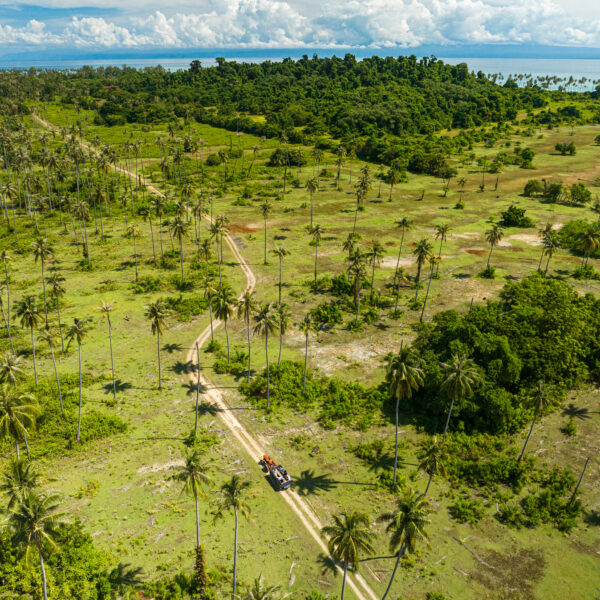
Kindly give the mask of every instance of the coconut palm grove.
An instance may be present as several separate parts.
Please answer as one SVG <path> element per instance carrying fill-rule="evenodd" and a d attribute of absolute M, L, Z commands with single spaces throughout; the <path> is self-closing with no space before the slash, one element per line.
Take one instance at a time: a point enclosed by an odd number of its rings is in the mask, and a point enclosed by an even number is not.
<path fill-rule="evenodd" d="M 255 64 L 218 59 L 213 67 L 194 60 L 187 69 L 94 67 L 0 71 L 0 597 L 27 599 L 369 600 L 594 599 L 600 592 L 600 84 L 561 77 L 487 75 L 431 57 L 367 58 L 305 56 Z"/>

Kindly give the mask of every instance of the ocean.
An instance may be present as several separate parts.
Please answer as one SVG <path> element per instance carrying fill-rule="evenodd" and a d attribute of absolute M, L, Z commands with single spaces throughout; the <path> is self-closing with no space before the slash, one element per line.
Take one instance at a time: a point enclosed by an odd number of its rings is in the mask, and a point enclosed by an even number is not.
<path fill-rule="evenodd" d="M 534 77 L 556 77 L 568 79 L 572 76 L 576 81 L 587 80 L 574 85 L 569 89 L 582 91 L 595 88 L 600 81 L 600 59 L 548 58 L 520 58 L 444 57 L 439 55 L 440 59 L 449 64 L 467 63 L 471 71 L 481 71 L 487 75 L 502 74 L 505 78 L 509 76 L 530 75 Z M 128 66 L 140 69 L 152 66 L 160 65 L 167 70 L 172 71 L 187 69 L 194 56 L 182 58 L 122 58 L 67 60 L 0 60 L 0 69 L 26 69 L 32 67 L 44 69 L 76 69 L 86 64 L 95 67 L 108 66 Z M 304 54 L 312 55 L 312 50 L 295 50 L 278 56 L 259 53 L 255 56 L 247 52 L 242 56 L 237 57 L 233 55 L 227 56 L 227 60 L 256 63 L 267 60 L 278 61 L 289 56 L 297 60 Z M 216 65 L 215 57 L 222 55 L 216 50 L 213 57 L 200 56 L 201 63 L 205 66 Z M 320 52 L 320 56 L 333 55 L 334 52 Z M 338 51 L 337 55 L 343 56 L 346 51 Z"/>

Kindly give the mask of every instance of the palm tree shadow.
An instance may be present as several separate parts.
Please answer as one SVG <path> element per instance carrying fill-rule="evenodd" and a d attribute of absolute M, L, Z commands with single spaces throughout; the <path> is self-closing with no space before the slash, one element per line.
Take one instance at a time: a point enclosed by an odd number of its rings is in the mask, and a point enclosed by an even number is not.
<path fill-rule="evenodd" d="M 592 510 L 584 512 L 584 519 L 585 523 L 593 526 L 600 527 L 600 511 L 592 509 Z"/>
<path fill-rule="evenodd" d="M 190 381 L 182 384 L 181 387 L 186 390 L 186 395 L 193 395 L 197 393 L 198 390 L 200 394 L 205 394 L 208 388 L 204 384 L 200 383 L 199 390 L 198 389 L 198 384 Z"/>
<path fill-rule="evenodd" d="M 163 344 L 162 349 L 170 354 L 177 352 L 183 351 L 183 347 L 181 344 L 177 343 L 171 343 L 167 344 Z"/>
<path fill-rule="evenodd" d="M 589 410 L 588 408 L 582 408 L 576 407 L 573 403 L 569 403 L 569 405 L 563 408 L 562 412 L 564 416 L 567 416 L 571 418 L 576 418 L 582 420 L 590 419 Z"/>
<path fill-rule="evenodd" d="M 121 393 L 133 388 L 132 384 L 128 382 L 125 382 L 119 379 L 115 380 L 115 388 L 117 393 Z M 104 385 L 103 387 L 105 394 L 109 394 L 113 393 L 113 386 L 112 382 L 111 382 Z"/>
<path fill-rule="evenodd" d="M 334 481 L 328 474 L 316 475 L 313 470 L 306 469 L 301 472 L 299 476 L 295 476 L 293 480 L 293 485 L 296 492 L 301 496 L 307 496 L 313 494 L 317 494 L 330 491 L 338 486 L 338 482 Z"/>
<path fill-rule="evenodd" d="M 190 361 L 185 362 L 181 361 L 177 361 L 173 366 L 169 367 L 169 371 L 170 370 L 178 375 L 186 375 L 196 371 L 198 367 Z"/>
<path fill-rule="evenodd" d="M 108 575 L 108 579 L 111 585 L 119 587 L 126 586 L 136 586 L 142 583 L 143 567 L 130 567 L 130 563 L 120 563 L 118 566 L 111 570 Z"/>
<path fill-rule="evenodd" d="M 318 556 L 317 560 L 321 568 L 321 575 L 330 575 L 334 577 L 334 578 L 338 576 L 338 571 L 337 566 L 335 562 L 331 556 L 322 553 Z"/>

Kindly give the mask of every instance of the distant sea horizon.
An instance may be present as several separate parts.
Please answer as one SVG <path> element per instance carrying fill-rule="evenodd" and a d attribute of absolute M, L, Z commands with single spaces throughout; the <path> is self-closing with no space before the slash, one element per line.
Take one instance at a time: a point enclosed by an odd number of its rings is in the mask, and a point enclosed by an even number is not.
<path fill-rule="evenodd" d="M 343 56 L 347 53 L 355 54 L 359 60 L 371 56 L 394 56 L 414 54 L 419 57 L 433 55 L 448 64 L 466 63 L 472 72 L 482 72 L 487 75 L 502 74 L 505 79 L 509 76 L 528 75 L 539 77 L 555 76 L 563 78 L 573 77 L 576 81 L 586 78 L 587 82 L 574 87 L 579 91 L 593 89 L 600 78 L 600 51 L 581 57 L 569 56 L 565 58 L 534 56 L 529 57 L 507 56 L 458 56 L 451 52 L 446 56 L 440 52 L 445 48 L 385 49 L 337 49 L 320 50 L 307 49 L 257 50 L 244 49 L 237 52 L 233 49 L 226 50 L 220 49 L 190 51 L 189 56 L 134 56 L 119 56 L 108 53 L 104 55 L 90 55 L 75 59 L 65 57 L 57 57 L 46 59 L 30 56 L 0 57 L 0 70 L 33 68 L 41 69 L 77 69 L 83 66 L 102 67 L 114 66 L 119 67 L 126 66 L 139 69 L 161 65 L 167 71 L 187 70 L 192 60 L 200 60 L 203 66 L 215 66 L 217 56 L 223 56 L 229 61 L 256 63 L 267 61 L 280 61 L 286 58 L 299 59 L 304 55 L 335 56 Z M 438 50 L 437 54 L 430 50 Z"/>

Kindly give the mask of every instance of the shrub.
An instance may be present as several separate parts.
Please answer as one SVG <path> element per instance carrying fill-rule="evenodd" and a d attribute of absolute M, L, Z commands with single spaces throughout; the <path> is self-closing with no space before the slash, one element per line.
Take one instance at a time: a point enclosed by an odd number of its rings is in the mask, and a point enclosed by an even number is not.
<path fill-rule="evenodd" d="M 525 186 L 523 194 L 527 197 L 532 197 L 537 196 L 542 194 L 544 190 L 544 185 L 538 180 L 534 179 L 528 181 Z"/>
<path fill-rule="evenodd" d="M 495 277 L 496 269 L 492 265 L 488 265 L 487 267 L 478 273 L 478 276 L 487 279 L 494 279 Z"/>
<path fill-rule="evenodd" d="M 563 156 L 568 154 L 572 156 L 576 154 L 576 145 L 572 142 L 564 142 L 555 144 L 555 149 Z"/>
<path fill-rule="evenodd" d="M 207 166 L 219 166 L 222 162 L 221 158 L 219 154 L 213 153 L 207 157 L 205 162 Z"/>
<path fill-rule="evenodd" d="M 176 316 L 177 319 L 182 322 L 188 322 L 194 317 L 203 313 L 209 308 L 206 300 L 203 295 L 196 295 L 185 297 L 181 294 L 177 296 L 168 296 L 161 299 Z"/>
<path fill-rule="evenodd" d="M 565 435 L 569 437 L 574 437 L 577 433 L 577 427 L 573 419 L 571 418 L 566 424 L 561 427 L 561 432 Z"/>
<path fill-rule="evenodd" d="M 138 281 L 130 285 L 130 289 L 132 289 L 134 293 L 139 294 L 149 293 L 158 291 L 164 288 L 160 278 L 146 275 L 138 279 Z"/>
<path fill-rule="evenodd" d="M 509 208 L 501 213 L 500 226 L 505 227 L 509 227 L 530 228 L 534 226 L 533 220 L 525 215 L 526 210 L 512 203 Z"/>
<path fill-rule="evenodd" d="M 586 264 L 578 267 L 573 273 L 572 276 L 574 279 L 581 280 L 600 280 L 600 276 L 590 264 Z"/>
<path fill-rule="evenodd" d="M 476 499 L 460 498 L 454 504 L 449 507 L 449 511 L 453 519 L 460 523 L 468 523 L 471 525 L 476 525 L 483 517 L 485 513 L 484 507 L 481 501 Z"/>
<path fill-rule="evenodd" d="M 336 301 L 332 301 L 321 303 L 310 311 L 316 324 L 322 326 L 327 326 L 332 327 L 337 324 L 341 324 L 343 321 L 343 315 Z"/>

